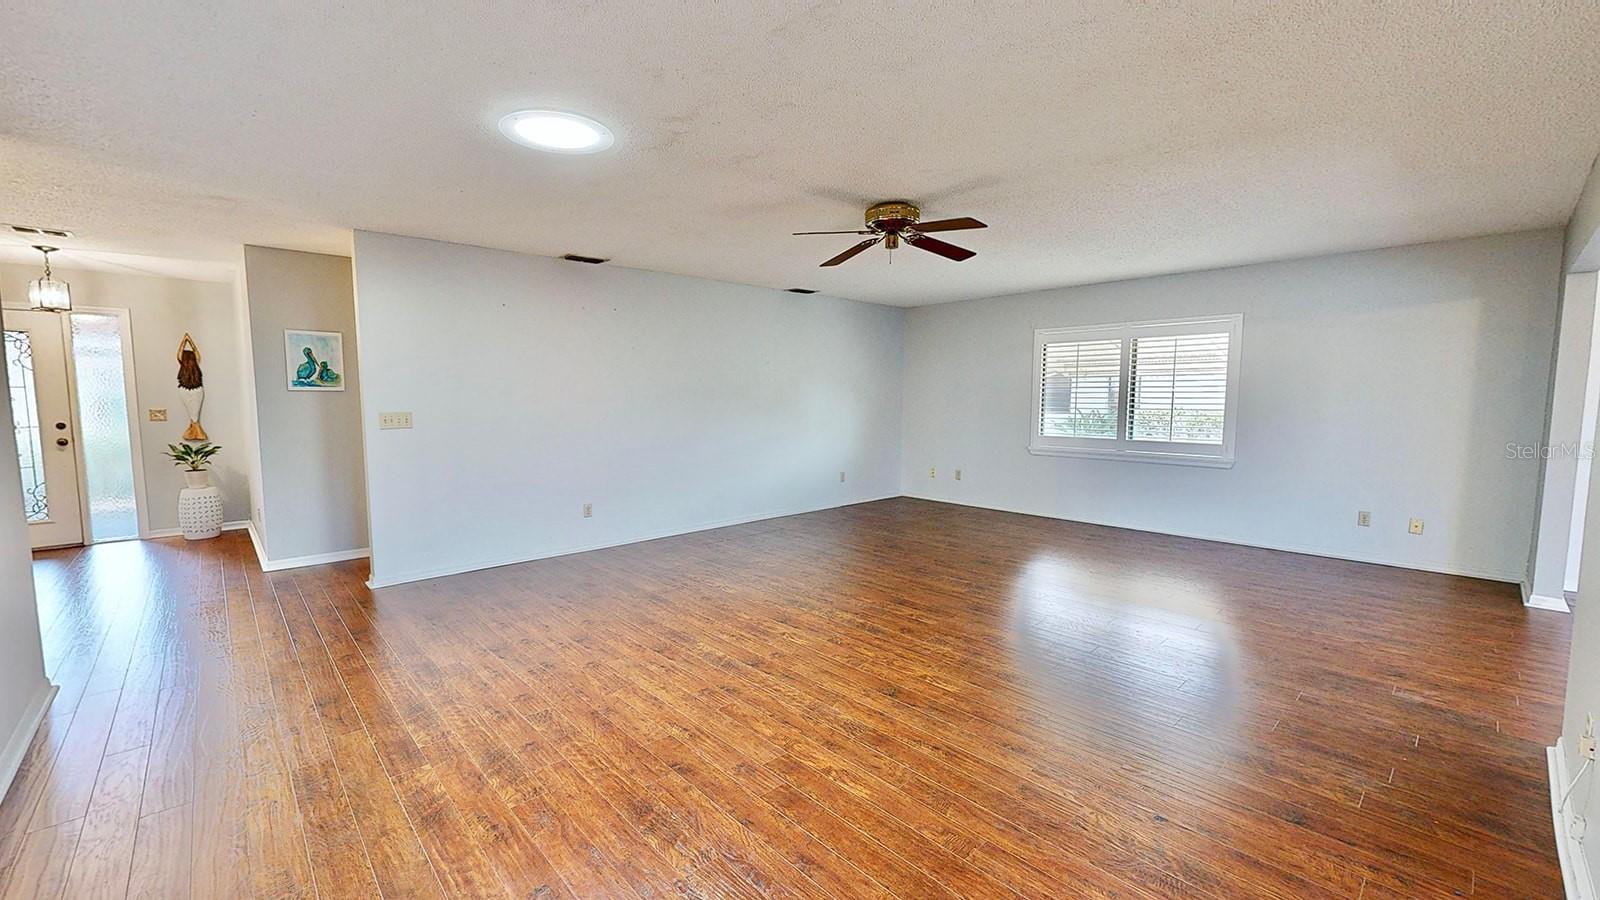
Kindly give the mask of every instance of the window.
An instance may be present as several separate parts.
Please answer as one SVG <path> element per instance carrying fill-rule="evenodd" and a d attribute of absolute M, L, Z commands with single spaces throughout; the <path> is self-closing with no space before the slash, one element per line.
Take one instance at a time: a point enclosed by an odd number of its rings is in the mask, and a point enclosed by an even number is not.
<path fill-rule="evenodd" d="M 1121 350 L 1119 341 L 1103 339 L 1049 343 L 1043 347 L 1043 379 L 1041 401 L 1041 433 L 1056 436 L 1114 440 L 1117 436 L 1117 402 L 1120 383 Z"/>
<path fill-rule="evenodd" d="M 1036 330 L 1034 350 L 1035 399 L 1030 451 L 1037 454 L 1099 457 L 1223 467 L 1232 464 L 1242 315 L 1210 318 Z"/>

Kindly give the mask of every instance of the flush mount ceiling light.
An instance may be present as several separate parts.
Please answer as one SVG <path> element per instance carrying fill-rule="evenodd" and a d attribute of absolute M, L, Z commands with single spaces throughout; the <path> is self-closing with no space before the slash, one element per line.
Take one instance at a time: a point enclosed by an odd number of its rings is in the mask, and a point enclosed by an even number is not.
<path fill-rule="evenodd" d="M 499 121 L 499 128 L 506 137 L 516 142 L 549 152 L 572 154 L 596 153 L 608 148 L 614 143 L 614 136 L 608 128 L 595 120 L 576 114 L 546 110 L 523 110 L 506 115 Z"/>
<path fill-rule="evenodd" d="M 50 267 L 49 254 L 56 251 L 55 247 L 34 244 L 34 249 L 39 250 L 44 256 L 44 273 L 42 277 L 30 282 L 28 295 L 31 309 L 59 312 L 70 311 L 71 305 L 69 285 L 65 282 L 53 279 Z"/>

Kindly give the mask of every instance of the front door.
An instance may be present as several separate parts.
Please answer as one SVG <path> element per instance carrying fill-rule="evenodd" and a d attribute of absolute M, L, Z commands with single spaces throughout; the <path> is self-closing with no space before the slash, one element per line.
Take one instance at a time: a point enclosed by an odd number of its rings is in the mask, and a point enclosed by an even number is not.
<path fill-rule="evenodd" d="M 82 509 L 67 376 L 67 362 L 61 314 L 24 310 L 3 310 L 4 349 L 23 491 L 23 506 L 33 549 L 83 543 Z"/>

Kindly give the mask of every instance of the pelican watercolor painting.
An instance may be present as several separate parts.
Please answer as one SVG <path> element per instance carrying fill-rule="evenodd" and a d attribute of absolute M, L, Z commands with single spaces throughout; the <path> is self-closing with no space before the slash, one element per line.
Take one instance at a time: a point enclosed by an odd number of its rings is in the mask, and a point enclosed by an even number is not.
<path fill-rule="evenodd" d="M 285 330 L 285 347 L 288 376 L 288 389 L 292 391 L 344 391 L 344 362 L 342 348 L 342 334 L 337 332 Z"/>

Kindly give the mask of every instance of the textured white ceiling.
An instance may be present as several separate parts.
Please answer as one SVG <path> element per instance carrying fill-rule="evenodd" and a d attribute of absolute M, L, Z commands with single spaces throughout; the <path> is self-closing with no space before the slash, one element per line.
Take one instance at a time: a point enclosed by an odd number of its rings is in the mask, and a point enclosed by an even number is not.
<path fill-rule="evenodd" d="M 907 305 L 1303 255 L 1555 225 L 1567 217 L 1600 141 L 1600 4 L 1592 2 L 810 3 L 774 2 L 306 3 L 12 3 L 0 68 L 0 219 L 79 230 L 62 262 L 77 248 L 233 262 L 240 242 L 348 253 L 350 228 L 381 230 L 550 255 L 572 252 L 609 257 L 622 265 Z M 960 265 L 912 249 L 868 254 L 832 271 L 815 268 L 851 239 L 789 236 L 788 231 L 855 227 L 867 203 L 897 197 L 921 203 L 927 216 L 977 215 L 992 228 L 950 237 L 980 253 Z M 590 113 L 617 132 L 615 149 L 589 157 L 546 155 L 504 141 L 494 127 L 499 114 L 528 106 Z"/>

